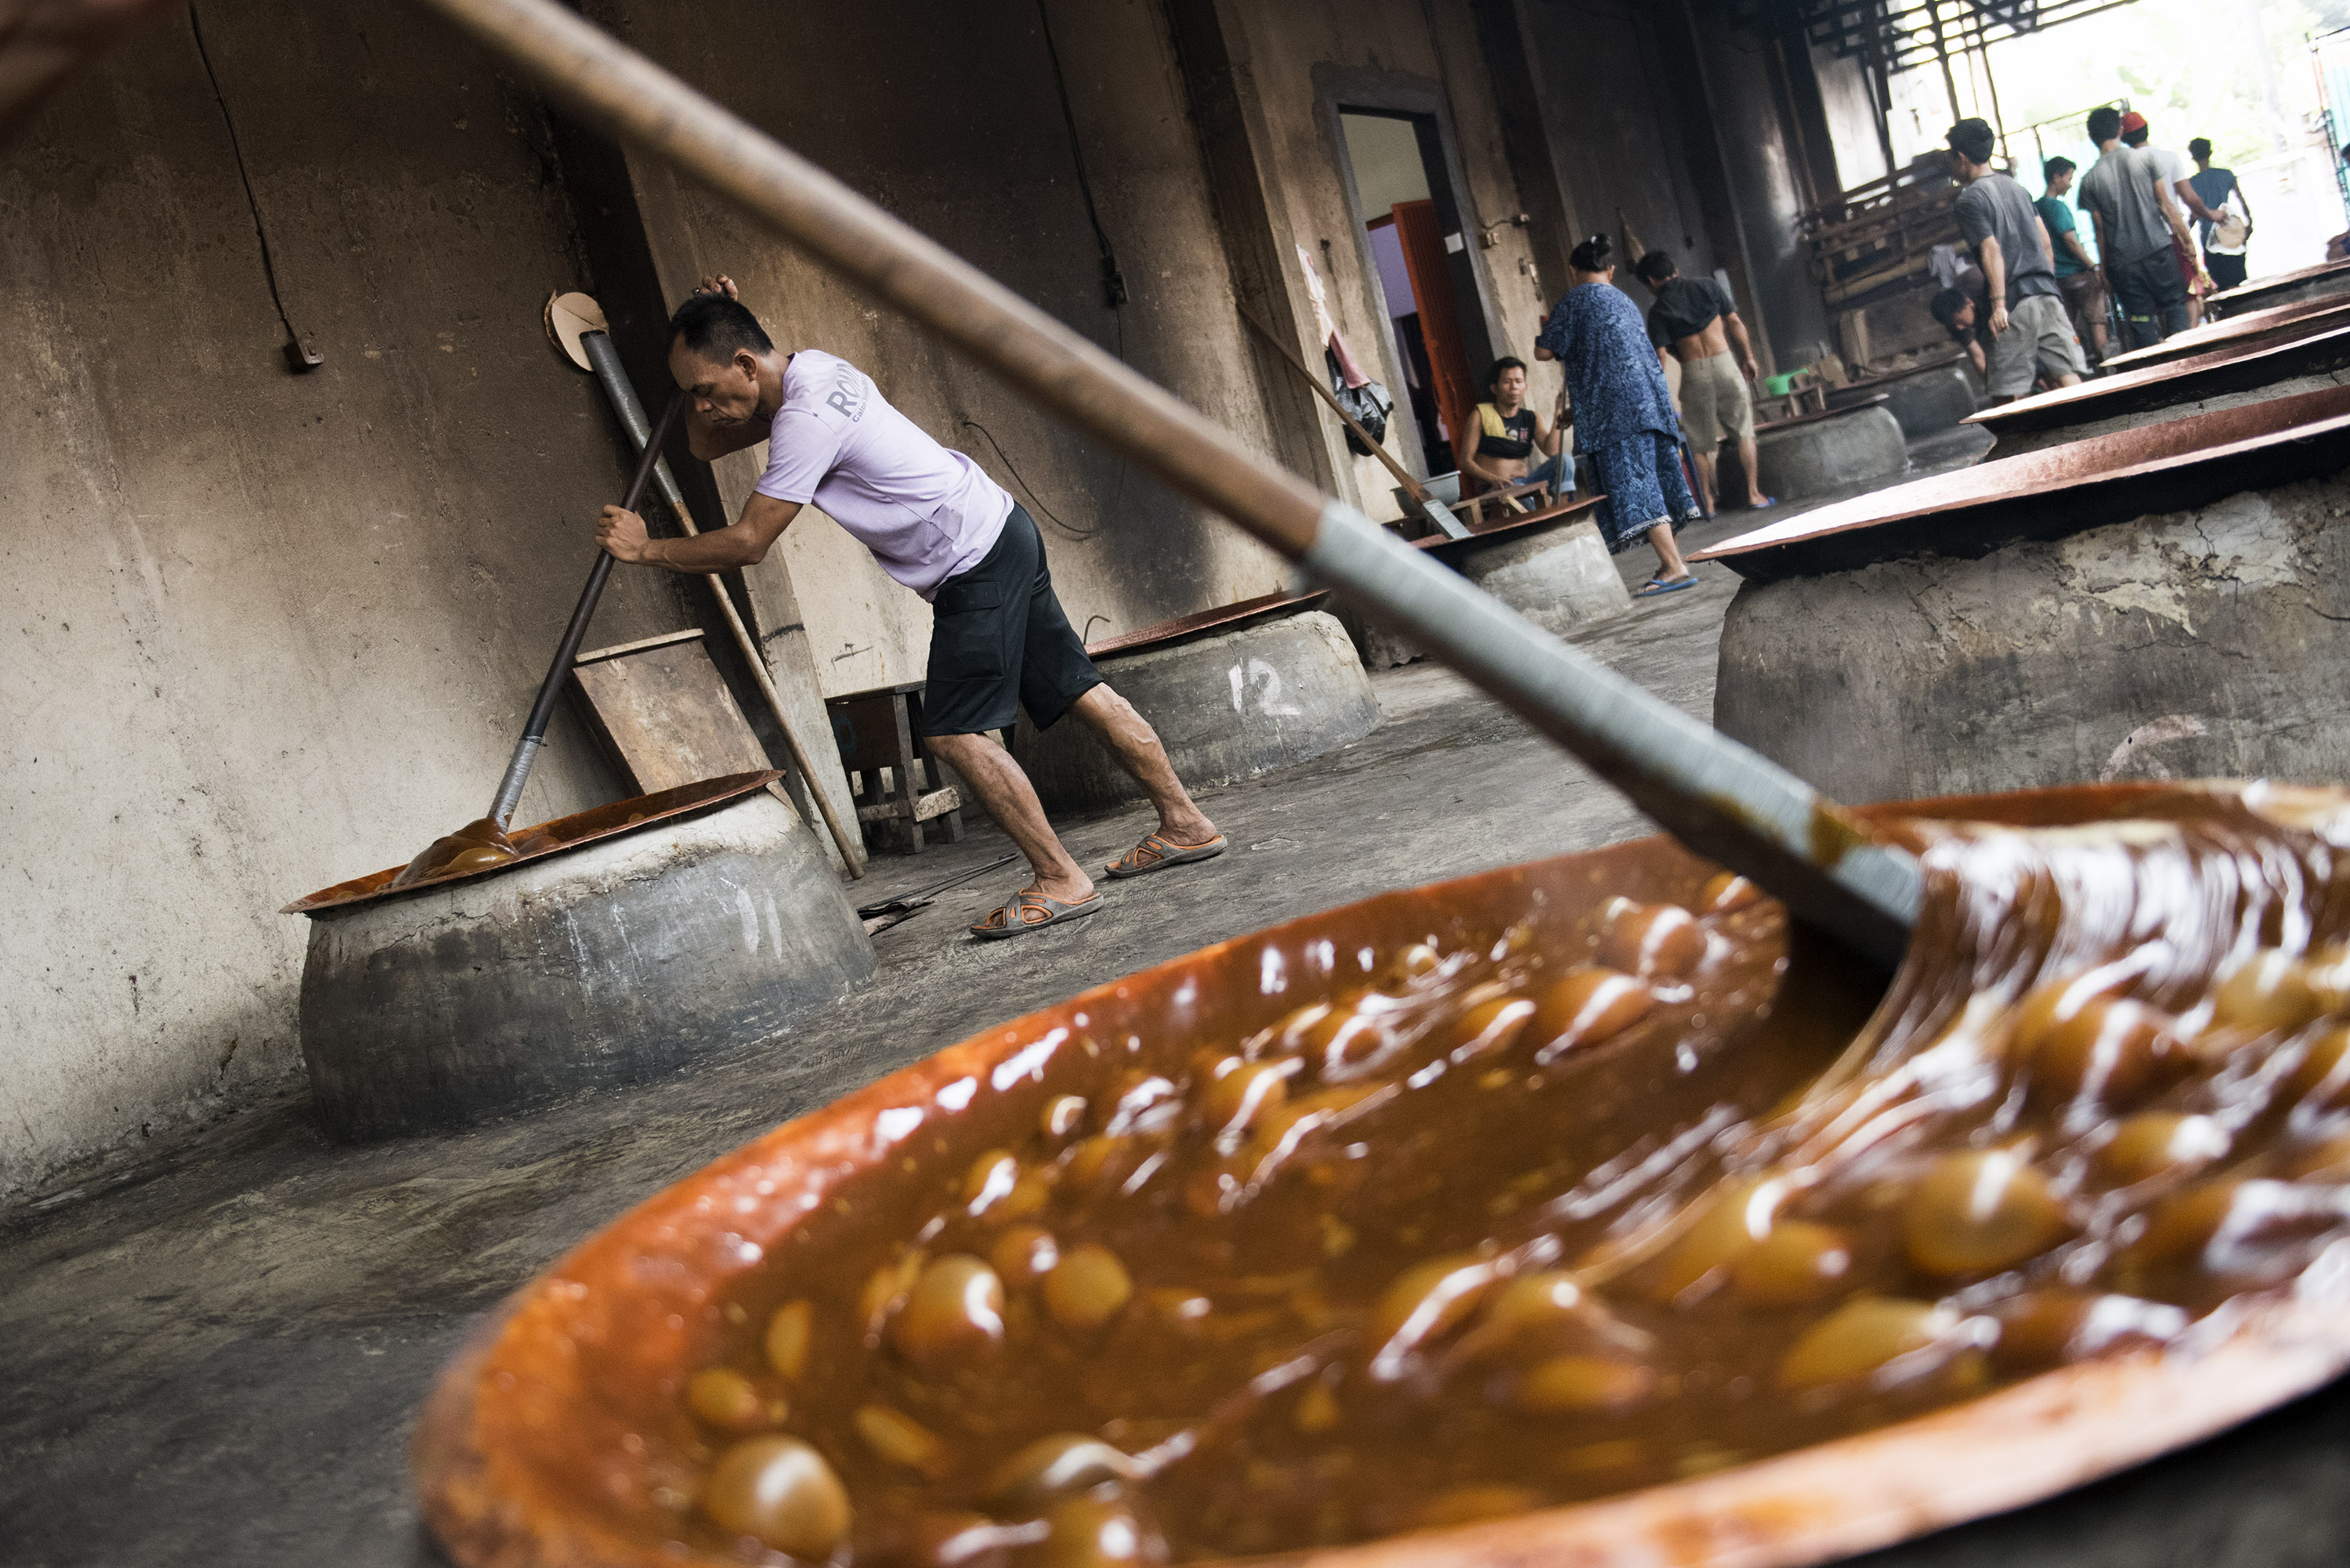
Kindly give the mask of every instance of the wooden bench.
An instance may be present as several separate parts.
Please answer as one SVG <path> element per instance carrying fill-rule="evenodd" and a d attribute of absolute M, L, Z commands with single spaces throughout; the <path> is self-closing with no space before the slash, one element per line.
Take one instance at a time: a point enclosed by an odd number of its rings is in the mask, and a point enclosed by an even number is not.
<path fill-rule="evenodd" d="M 858 821 L 874 836 L 891 841 L 906 853 L 920 854 L 925 846 L 925 825 L 942 820 L 947 842 L 960 841 L 963 832 L 959 789 L 937 784 L 937 771 L 920 738 L 923 682 L 911 682 L 829 698 L 826 704 L 844 765 L 850 774 Z"/>

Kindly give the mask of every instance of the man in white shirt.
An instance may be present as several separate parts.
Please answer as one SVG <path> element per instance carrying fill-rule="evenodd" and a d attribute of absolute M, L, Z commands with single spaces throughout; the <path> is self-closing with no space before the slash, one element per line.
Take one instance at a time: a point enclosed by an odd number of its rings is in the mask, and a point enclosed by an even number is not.
<path fill-rule="evenodd" d="M 1152 800 L 1160 826 L 1106 871 L 1118 879 L 1216 857 L 1227 843 L 1188 795 L 1152 727 L 1097 672 L 1055 597 L 1034 520 L 966 455 L 936 442 L 887 401 L 868 377 L 844 359 L 817 350 L 779 351 L 724 276 L 710 279 L 671 317 L 670 368 L 690 397 L 690 449 L 704 462 L 767 441 L 767 467 L 736 523 L 698 536 L 651 539 L 636 514 L 608 505 L 598 525 L 598 542 L 618 559 L 700 575 L 758 563 L 810 503 L 865 545 L 889 576 L 931 603 L 934 616 L 921 731 L 929 748 L 953 767 L 1030 861 L 1035 880 L 971 930 L 983 940 L 1008 937 L 1097 911 L 1101 897 L 1055 835 L 1028 777 L 993 736 L 1024 706 L 1039 730 L 1075 711 Z"/>

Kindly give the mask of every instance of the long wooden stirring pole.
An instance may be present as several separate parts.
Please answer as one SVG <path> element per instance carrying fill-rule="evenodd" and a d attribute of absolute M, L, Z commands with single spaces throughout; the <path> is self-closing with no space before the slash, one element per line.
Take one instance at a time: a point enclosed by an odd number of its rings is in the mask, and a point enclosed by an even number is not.
<path fill-rule="evenodd" d="M 1921 899 L 1922 872 L 1912 856 L 1874 840 L 1854 817 L 1795 776 L 1568 647 L 1360 514 L 1254 454 L 1219 425 L 553 0 L 423 0 L 606 132 L 670 159 L 701 183 L 735 201 L 827 267 L 891 305 L 1149 473 L 1228 518 L 1440 657 L 1583 760 L 1689 846 L 1765 885 L 1796 913 L 1881 964 L 1898 961 Z"/>
<path fill-rule="evenodd" d="M 867 869 L 861 842 L 846 828 L 801 743 L 756 642 L 744 623 L 722 576 L 712 572 L 704 578 L 783 736 L 788 753 L 852 878 L 861 877 Z M 640 452 L 650 448 L 650 431 L 645 414 L 607 331 L 590 330 L 580 335 L 580 347 L 591 362 L 591 369 Z M 700 532 L 664 461 L 655 464 L 654 480 L 683 532 L 691 537 Z"/>
<path fill-rule="evenodd" d="M 614 557 L 599 548 L 590 573 L 552 660 L 489 811 L 488 817 L 501 832 L 509 827 L 567 675 L 573 668 L 587 629 L 614 564 Z M 661 446 L 684 405 L 683 392 L 672 397 L 643 452 L 622 504 L 628 511 L 637 509 L 660 455 Z"/>

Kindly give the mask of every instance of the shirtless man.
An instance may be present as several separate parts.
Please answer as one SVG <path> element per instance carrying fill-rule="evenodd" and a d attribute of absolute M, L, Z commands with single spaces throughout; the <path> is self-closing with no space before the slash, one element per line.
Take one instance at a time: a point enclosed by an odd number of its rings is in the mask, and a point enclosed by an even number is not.
<path fill-rule="evenodd" d="M 1717 504 L 1717 450 L 1727 441 L 1736 441 L 1745 478 L 1748 508 L 1765 508 L 1775 503 L 1760 490 L 1751 385 L 1761 375 L 1749 336 L 1733 303 L 1717 282 L 1682 278 L 1670 254 L 1651 250 L 1634 268 L 1657 300 L 1648 316 L 1649 336 L 1661 362 L 1668 352 L 1682 366 L 1681 419 L 1709 507 Z"/>
<path fill-rule="evenodd" d="M 1040 730 L 1073 711 L 1149 796 L 1160 826 L 1105 870 L 1118 879 L 1219 856 L 1227 843 L 1186 793 L 1152 727 L 1097 672 L 1056 598 L 1034 520 L 964 454 L 941 446 L 890 405 L 863 371 L 827 352 L 778 350 L 726 277 L 709 278 L 671 319 L 670 371 L 689 396 L 691 452 L 705 462 L 767 441 L 766 469 L 736 523 L 698 536 L 651 539 L 638 514 L 610 504 L 598 523 L 598 543 L 618 559 L 698 576 L 757 564 L 811 501 L 868 548 L 889 576 L 932 604 L 933 624 L 921 729 L 928 747 L 955 769 L 1029 861 L 1035 879 L 971 930 L 981 940 L 1002 939 L 1097 911 L 1101 896 L 1051 829 L 1030 779 L 993 736 L 1024 706 Z"/>

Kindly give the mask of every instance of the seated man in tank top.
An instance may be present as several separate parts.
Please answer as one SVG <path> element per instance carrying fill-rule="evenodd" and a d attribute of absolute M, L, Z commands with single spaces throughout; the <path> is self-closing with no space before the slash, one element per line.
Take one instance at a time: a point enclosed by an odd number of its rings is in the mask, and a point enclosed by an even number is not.
<path fill-rule="evenodd" d="M 966 455 L 939 444 L 885 400 L 870 378 L 845 360 L 817 350 L 779 351 L 724 276 L 707 280 L 671 319 L 670 370 L 689 397 L 691 450 L 703 462 L 767 441 L 766 470 L 735 524 L 695 537 L 651 539 L 637 514 L 607 505 L 598 526 L 598 542 L 618 559 L 697 575 L 759 563 L 806 504 L 813 504 L 864 545 L 890 576 L 931 604 L 933 614 L 921 732 L 931 751 L 952 766 L 1029 861 L 1035 879 L 971 930 L 982 940 L 1007 937 L 1097 911 L 1102 898 L 1051 828 L 1030 779 L 992 733 L 1011 725 L 1024 704 L 1040 731 L 1072 711 L 1095 732 L 1109 755 L 1142 786 L 1159 814 L 1159 827 L 1105 870 L 1118 879 L 1218 856 L 1227 843 L 1188 795 L 1152 727 L 1102 680 L 1057 600 L 1034 520 Z"/>
<path fill-rule="evenodd" d="M 1719 447 L 1734 440 L 1743 469 L 1747 507 L 1762 509 L 1774 504 L 1759 486 L 1753 409 L 1749 385 L 1760 373 L 1747 332 L 1728 293 L 1716 281 L 1682 278 L 1670 254 L 1651 250 L 1634 268 L 1657 300 L 1648 316 L 1650 338 L 1661 359 L 1668 352 L 1681 364 L 1681 420 L 1709 505 L 1718 505 L 1716 462 Z"/>
<path fill-rule="evenodd" d="M 1497 360 L 1489 373 L 1487 387 L 1490 400 L 1476 406 L 1480 425 L 1477 442 L 1459 455 L 1461 470 L 1494 490 L 1534 483 L 1544 484 L 1551 496 L 1562 498 L 1574 491 L 1572 469 L 1563 465 L 1560 456 L 1561 432 L 1555 422 L 1546 422 L 1525 404 L 1529 373 L 1523 361 L 1510 356 Z M 1535 464 L 1537 452 L 1544 460 Z"/>

